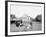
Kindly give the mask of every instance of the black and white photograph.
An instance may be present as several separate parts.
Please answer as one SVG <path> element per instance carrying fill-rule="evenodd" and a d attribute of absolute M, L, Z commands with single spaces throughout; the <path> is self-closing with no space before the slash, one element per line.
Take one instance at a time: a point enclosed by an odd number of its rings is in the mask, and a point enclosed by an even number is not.
<path fill-rule="evenodd" d="M 39 34 L 37 33 L 41 34 L 39 33 L 44 33 L 44 3 L 37 3 L 29 2 L 31 3 L 27 2 L 18 2 L 14 1 L 16 2 L 7 2 L 7 13 L 8 21 L 7 19 L 8 23 L 7 25 L 8 35 L 19 35 L 22 34 L 20 35 L 27 34 Z"/>

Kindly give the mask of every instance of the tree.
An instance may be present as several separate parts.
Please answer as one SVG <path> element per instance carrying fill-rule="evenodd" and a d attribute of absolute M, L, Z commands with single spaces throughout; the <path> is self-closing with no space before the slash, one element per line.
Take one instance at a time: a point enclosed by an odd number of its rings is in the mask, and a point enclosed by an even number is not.
<path fill-rule="evenodd" d="M 35 18 L 37 22 L 42 22 L 42 15 L 39 15 Z"/>

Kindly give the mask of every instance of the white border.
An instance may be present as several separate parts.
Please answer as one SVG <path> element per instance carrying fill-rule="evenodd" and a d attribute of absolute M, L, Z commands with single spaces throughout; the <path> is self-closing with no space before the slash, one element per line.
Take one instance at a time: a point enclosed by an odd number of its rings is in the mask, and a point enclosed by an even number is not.
<path fill-rule="evenodd" d="M 13 35 L 24 34 L 33 34 L 40 33 L 44 33 L 44 4 L 38 4 L 26 3 L 20 3 L 12 2 L 8 2 L 8 35 Z M 35 5 L 43 7 L 42 8 L 42 31 L 37 31 L 25 32 L 10 32 L 10 9 L 9 11 L 10 7 L 10 4 L 17 4 L 21 5 L 19 4 L 24 5 Z"/>

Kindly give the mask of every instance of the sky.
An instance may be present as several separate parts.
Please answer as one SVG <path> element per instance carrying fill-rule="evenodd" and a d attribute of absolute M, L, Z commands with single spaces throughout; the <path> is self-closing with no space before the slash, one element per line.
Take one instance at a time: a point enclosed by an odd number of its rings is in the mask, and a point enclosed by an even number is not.
<path fill-rule="evenodd" d="M 10 8 L 11 12 L 11 14 L 13 14 L 17 17 L 21 17 L 25 15 L 27 15 L 33 18 L 35 18 L 37 15 L 42 14 L 42 7 L 35 5 L 23 5 L 15 4 L 13 5 L 12 3 L 10 7 L 12 8 Z"/>

